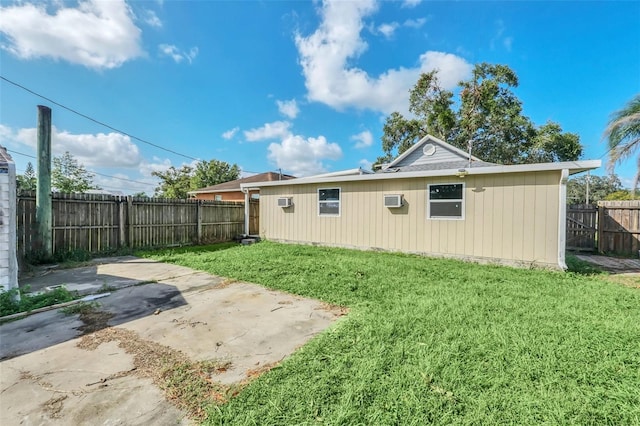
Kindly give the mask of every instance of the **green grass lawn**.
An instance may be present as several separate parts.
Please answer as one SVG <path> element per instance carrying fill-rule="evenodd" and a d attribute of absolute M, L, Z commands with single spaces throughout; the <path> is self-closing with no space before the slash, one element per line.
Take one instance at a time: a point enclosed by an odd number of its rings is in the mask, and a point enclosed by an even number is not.
<path fill-rule="evenodd" d="M 265 242 L 250 246 L 224 245 L 168 250 L 145 254 L 145 256 L 349 307 L 349 314 L 223 405 L 210 404 L 208 424 L 278 425 L 291 424 L 369 425 L 478 424 L 601 424 L 622 425 L 640 424 L 640 290 L 609 282 L 597 276 L 481 265 L 408 255 L 280 244 Z"/>

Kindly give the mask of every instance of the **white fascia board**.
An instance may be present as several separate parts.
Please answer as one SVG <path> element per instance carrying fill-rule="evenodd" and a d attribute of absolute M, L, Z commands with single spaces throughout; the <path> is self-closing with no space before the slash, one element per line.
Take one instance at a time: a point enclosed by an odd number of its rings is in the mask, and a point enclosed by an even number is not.
<path fill-rule="evenodd" d="M 601 167 L 601 160 L 585 160 L 579 161 L 548 163 L 542 163 L 518 165 L 505 165 L 458 169 L 453 169 L 407 172 L 385 173 L 327 177 L 315 177 L 301 178 L 284 181 L 274 181 L 258 182 L 247 184 L 242 184 L 240 188 L 245 189 L 250 187 L 257 189 L 261 187 L 291 185 L 356 181 L 361 181 L 395 179 L 402 179 L 426 177 L 438 177 L 449 176 L 458 178 L 461 169 L 466 172 L 465 176 L 494 174 L 517 173 L 560 170 L 569 170 L 570 174 L 576 173 Z"/>

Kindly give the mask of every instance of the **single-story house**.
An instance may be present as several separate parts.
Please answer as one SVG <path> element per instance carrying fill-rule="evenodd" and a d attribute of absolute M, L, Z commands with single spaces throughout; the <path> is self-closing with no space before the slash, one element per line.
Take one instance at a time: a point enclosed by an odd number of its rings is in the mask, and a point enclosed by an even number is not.
<path fill-rule="evenodd" d="M 245 201 L 245 195 L 241 189 L 241 184 L 248 184 L 258 182 L 268 182 L 294 179 L 294 176 L 273 172 L 267 172 L 227 182 L 194 190 L 187 192 L 189 196 L 196 199 L 223 201 Z M 252 189 L 249 194 L 250 198 L 255 199 L 259 198 L 259 189 Z"/>
<path fill-rule="evenodd" d="M 432 136 L 428 135 L 377 173 L 328 176 L 314 176 L 287 181 L 268 181 L 240 184 L 243 190 L 260 190 L 260 237 L 274 241 L 405 252 L 524 266 L 533 265 L 565 269 L 566 185 L 569 175 L 600 167 L 600 160 L 514 165 L 500 165 L 484 162 Z"/>

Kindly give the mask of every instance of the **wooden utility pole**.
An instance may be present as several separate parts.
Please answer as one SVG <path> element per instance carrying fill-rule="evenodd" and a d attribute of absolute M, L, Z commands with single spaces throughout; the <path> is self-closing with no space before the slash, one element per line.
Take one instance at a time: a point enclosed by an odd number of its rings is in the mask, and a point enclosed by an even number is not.
<path fill-rule="evenodd" d="M 51 172 L 51 130 L 52 126 L 51 115 L 51 110 L 49 107 L 38 105 L 37 144 L 37 156 L 38 168 L 36 203 L 36 220 L 38 224 L 38 233 L 42 243 L 43 254 L 45 258 L 51 258 L 53 254 L 52 233 L 52 223 Z"/>

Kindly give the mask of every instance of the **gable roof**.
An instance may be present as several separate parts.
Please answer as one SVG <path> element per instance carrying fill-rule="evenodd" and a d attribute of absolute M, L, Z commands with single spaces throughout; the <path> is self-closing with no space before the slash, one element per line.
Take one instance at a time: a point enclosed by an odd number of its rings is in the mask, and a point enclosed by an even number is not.
<path fill-rule="evenodd" d="M 426 135 L 405 152 L 400 155 L 390 163 L 386 164 L 381 171 L 383 172 L 388 169 L 398 168 L 403 171 L 405 168 L 415 166 L 422 166 L 421 170 L 426 170 L 441 169 L 446 168 L 439 163 L 458 163 L 452 168 L 459 167 L 469 167 L 469 155 L 468 153 L 445 142 L 431 135 Z M 478 165 L 496 165 L 492 163 L 487 163 L 474 156 L 471 156 L 472 167 Z M 428 144 L 434 147 L 429 155 L 423 151 Z"/>
<path fill-rule="evenodd" d="M 189 191 L 188 194 L 214 193 L 223 192 L 232 192 L 241 191 L 241 184 L 259 182 L 266 182 L 286 180 L 295 179 L 295 176 L 288 175 L 274 172 L 266 172 L 243 178 L 215 185 L 197 189 L 193 191 Z"/>

